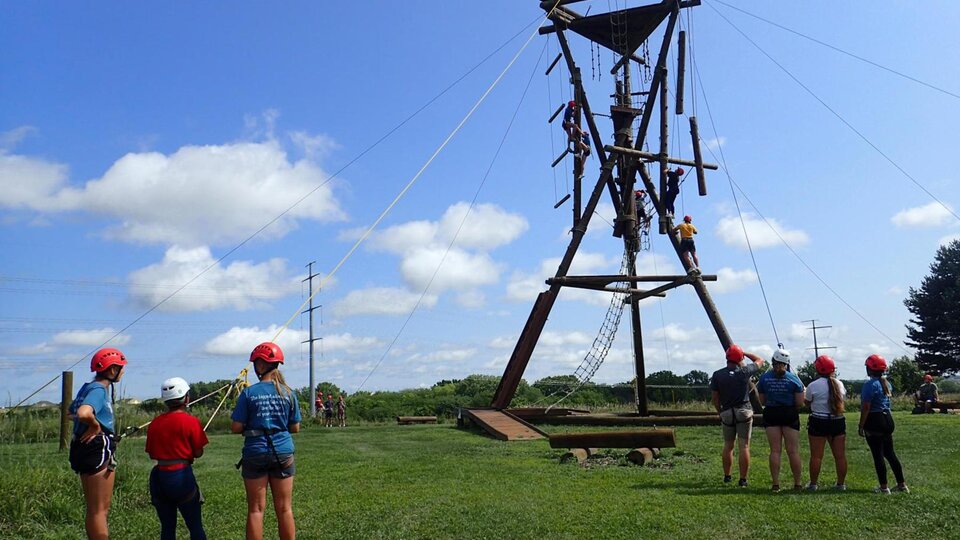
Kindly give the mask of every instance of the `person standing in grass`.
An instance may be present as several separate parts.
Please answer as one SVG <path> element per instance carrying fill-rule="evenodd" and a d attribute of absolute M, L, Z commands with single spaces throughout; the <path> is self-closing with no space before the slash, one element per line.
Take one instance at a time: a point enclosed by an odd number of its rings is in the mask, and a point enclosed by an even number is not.
<path fill-rule="evenodd" d="M 836 464 L 837 479 L 833 489 L 842 491 L 846 489 L 845 478 L 847 471 L 847 460 L 845 454 L 846 426 L 844 414 L 844 402 L 846 395 L 845 387 L 836 377 L 836 364 L 832 358 L 822 354 L 814 361 L 814 367 L 819 376 L 806 389 L 804 401 L 810 407 L 811 413 L 808 420 L 808 433 L 810 452 L 810 481 L 807 487 L 808 491 L 816 491 L 825 448 L 828 441 Z"/>
<path fill-rule="evenodd" d="M 245 389 L 241 393 L 231 417 L 231 431 L 245 436 L 241 464 L 247 501 L 246 535 L 247 540 L 254 540 L 263 538 L 263 514 L 265 510 L 267 487 L 271 491 L 281 540 L 293 540 L 296 534 L 292 506 L 293 478 L 295 474 L 294 446 L 291 434 L 299 431 L 302 418 L 299 405 L 294 392 L 286 384 L 278 368 L 284 359 L 282 349 L 272 342 L 265 342 L 254 348 L 249 359 L 260 382 Z"/>
<path fill-rule="evenodd" d="M 339 394 L 338 401 L 336 405 L 336 409 L 337 421 L 339 427 L 345 427 L 345 409 L 346 409 L 344 397 L 342 394 Z"/>
<path fill-rule="evenodd" d="M 332 393 L 329 393 L 325 402 L 324 403 L 324 425 L 327 427 L 333 427 L 333 413 L 334 405 Z"/>
<path fill-rule="evenodd" d="M 69 460 L 72 468 L 80 477 L 86 506 L 85 519 L 85 530 L 88 538 L 98 540 L 109 538 L 108 517 L 115 480 L 115 471 L 117 464 L 115 459 L 116 445 L 114 418 L 112 399 L 108 398 L 107 387 L 119 381 L 123 374 L 127 360 L 120 350 L 112 348 L 106 348 L 96 351 L 91 360 L 91 371 L 95 373 L 93 381 L 83 384 L 68 410 L 73 421 L 73 437 L 70 445 Z"/>
<path fill-rule="evenodd" d="M 190 533 L 191 540 L 206 540 L 206 535 L 202 525 L 201 508 L 203 498 L 192 469 L 194 459 L 201 457 L 208 440 L 198 419 L 185 411 L 190 400 L 188 383 L 179 376 L 164 381 L 161 387 L 161 398 L 169 410 L 155 418 L 148 427 L 145 450 L 157 464 L 151 471 L 149 484 L 152 501 L 161 524 L 161 540 L 176 540 L 177 515 L 178 509 Z"/>
<path fill-rule="evenodd" d="M 895 426 L 890 407 L 890 398 L 894 392 L 892 386 L 883 375 L 887 368 L 886 360 L 882 356 L 875 354 L 868 357 L 865 362 L 866 371 L 869 379 L 863 386 L 861 394 L 861 411 L 858 432 L 860 436 L 865 437 L 873 458 L 879 485 L 874 491 L 878 494 L 890 494 L 885 461 L 889 462 L 897 483 L 893 490 L 903 492 L 909 492 L 904 477 L 902 466 L 894 450 L 892 436 Z"/>
<path fill-rule="evenodd" d="M 726 367 L 715 372 L 711 377 L 710 384 L 712 402 L 719 414 L 722 425 L 724 442 L 721 456 L 725 483 L 731 482 L 734 447 L 735 442 L 739 441 L 739 487 L 746 487 L 750 460 L 749 448 L 753 419 L 753 410 L 750 403 L 750 378 L 758 372 L 764 361 L 760 356 L 744 352 L 741 347 L 733 344 L 726 351 Z M 744 357 L 751 359 L 752 363 L 744 365 Z"/>
<path fill-rule="evenodd" d="M 790 371 L 790 356 L 788 352 L 779 348 L 772 357 L 772 370 L 762 375 L 757 385 L 761 403 L 765 406 L 763 415 L 766 433 L 770 448 L 769 464 L 772 482 L 772 490 L 777 493 L 780 489 L 779 482 L 782 450 L 786 448 L 794 483 L 794 490 L 802 490 L 802 466 L 799 450 L 799 437 L 800 429 L 799 408 L 804 404 L 804 386 L 798 377 Z"/>

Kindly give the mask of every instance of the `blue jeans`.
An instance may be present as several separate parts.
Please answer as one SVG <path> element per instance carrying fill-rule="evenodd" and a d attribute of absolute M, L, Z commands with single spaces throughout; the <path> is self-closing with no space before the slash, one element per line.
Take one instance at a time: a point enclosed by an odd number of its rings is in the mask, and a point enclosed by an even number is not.
<path fill-rule="evenodd" d="M 181 514 L 190 533 L 191 540 L 207 540 L 202 524 L 201 513 L 202 496 L 191 467 L 184 468 L 172 471 L 162 471 L 154 467 L 150 475 L 150 490 L 152 502 L 156 509 L 161 525 L 161 540 L 176 540 L 177 510 Z"/>

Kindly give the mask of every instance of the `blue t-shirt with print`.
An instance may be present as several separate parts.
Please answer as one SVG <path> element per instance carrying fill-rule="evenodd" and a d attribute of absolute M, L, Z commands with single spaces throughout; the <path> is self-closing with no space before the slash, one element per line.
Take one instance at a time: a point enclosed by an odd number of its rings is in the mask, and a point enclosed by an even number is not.
<path fill-rule="evenodd" d="M 245 389 L 239 397 L 231 419 L 244 425 L 244 430 L 260 430 L 269 433 L 277 454 L 291 454 L 295 451 L 293 441 L 288 429 L 289 425 L 301 422 L 301 412 L 295 395 L 279 395 L 273 382 L 265 381 L 253 385 Z M 267 434 L 255 436 L 246 436 L 242 457 L 249 457 L 269 453 L 270 449 L 266 441 Z"/>
<path fill-rule="evenodd" d="M 758 383 L 758 392 L 765 395 L 765 406 L 769 407 L 788 406 L 796 406 L 795 395 L 798 393 L 802 393 L 804 389 L 803 385 L 799 378 L 792 372 L 785 372 L 783 378 L 777 378 L 776 374 L 772 370 L 763 374 Z"/>
<path fill-rule="evenodd" d="M 70 406 L 69 412 L 75 416 L 82 405 L 88 405 L 92 407 L 96 418 L 103 430 L 111 433 L 115 433 L 114 420 L 114 414 L 111 403 L 108 397 L 106 388 L 98 382 L 88 382 L 83 385 L 78 392 L 77 396 Z M 74 436 L 79 437 L 87 430 L 88 426 L 75 417 L 73 430 Z"/>
<path fill-rule="evenodd" d="M 882 383 L 879 378 L 871 378 L 863 385 L 861 393 L 861 403 L 870 403 L 870 412 L 881 412 L 890 410 L 890 398 L 883 391 Z M 888 386 L 892 395 L 893 393 L 893 388 L 888 380 Z"/>

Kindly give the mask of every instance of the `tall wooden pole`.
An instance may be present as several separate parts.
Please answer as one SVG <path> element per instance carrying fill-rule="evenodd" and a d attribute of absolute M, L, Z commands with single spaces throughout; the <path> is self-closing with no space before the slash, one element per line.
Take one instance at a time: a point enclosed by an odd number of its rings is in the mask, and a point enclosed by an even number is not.
<path fill-rule="evenodd" d="M 71 437 L 71 420 L 69 417 L 69 408 L 72 401 L 73 371 L 63 371 L 61 376 L 62 382 L 60 410 L 60 429 L 59 450 L 62 451 L 68 448 Z"/>

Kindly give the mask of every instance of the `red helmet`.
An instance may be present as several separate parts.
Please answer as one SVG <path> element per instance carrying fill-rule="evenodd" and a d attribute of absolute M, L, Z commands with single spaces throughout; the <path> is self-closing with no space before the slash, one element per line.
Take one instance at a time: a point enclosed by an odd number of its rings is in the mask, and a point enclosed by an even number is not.
<path fill-rule="evenodd" d="M 929 383 L 933 381 L 933 376 L 929 374 L 925 374 L 924 377 L 924 381 Z"/>
<path fill-rule="evenodd" d="M 114 365 L 124 366 L 128 363 L 124 355 L 120 350 L 113 348 L 104 348 L 97 351 L 93 356 L 91 360 L 91 371 L 99 373 Z"/>
<path fill-rule="evenodd" d="M 881 355 L 875 354 L 868 357 L 864 363 L 868 370 L 881 372 L 886 371 L 887 367 L 887 362 Z"/>
<path fill-rule="evenodd" d="M 688 222 L 686 223 L 692 222 L 692 217 L 688 215 L 685 215 L 683 219 L 684 219 L 684 222 Z"/>
<path fill-rule="evenodd" d="M 568 102 L 568 106 L 571 107 L 572 107 L 576 106 L 576 102 L 572 100 Z"/>
<path fill-rule="evenodd" d="M 269 363 L 284 363 L 284 356 L 280 347 L 274 343 L 270 342 L 264 342 L 254 348 L 250 356 L 250 362 L 253 362 L 258 359 L 262 360 Z"/>
<path fill-rule="evenodd" d="M 685 170 L 681 167 L 679 167 L 676 169 L 676 173 L 681 176 L 685 174 Z"/>
<path fill-rule="evenodd" d="M 741 347 L 735 344 L 731 344 L 726 351 L 726 360 L 729 362 L 734 362 L 738 363 L 743 360 L 745 356 L 744 352 Z"/>
<path fill-rule="evenodd" d="M 836 365 L 834 360 L 830 357 L 826 355 L 822 355 L 817 357 L 814 363 L 814 367 L 817 373 L 823 376 L 828 376 L 836 370 Z"/>

